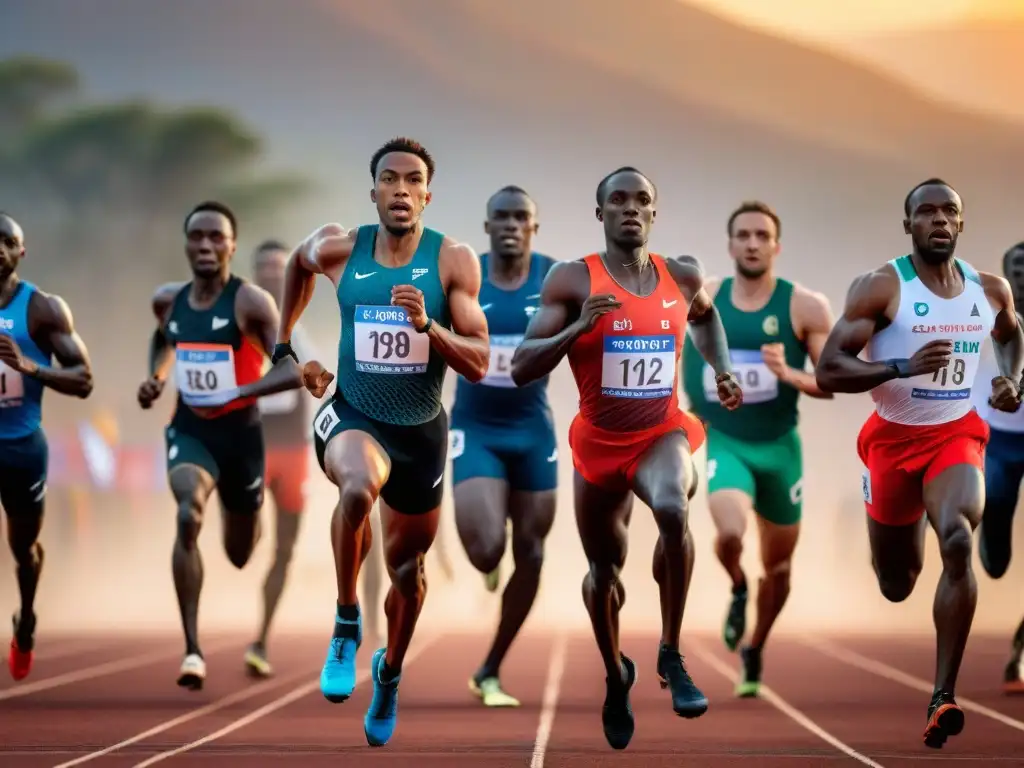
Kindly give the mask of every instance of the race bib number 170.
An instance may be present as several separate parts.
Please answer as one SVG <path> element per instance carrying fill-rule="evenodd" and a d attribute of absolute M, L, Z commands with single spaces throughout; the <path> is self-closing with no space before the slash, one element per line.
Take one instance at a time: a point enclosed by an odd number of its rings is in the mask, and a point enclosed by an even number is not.
<path fill-rule="evenodd" d="M 602 360 L 602 394 L 606 396 L 632 398 L 658 398 L 670 396 L 675 389 L 675 362 L 676 340 L 673 335 L 653 336 L 605 336 Z"/>
<path fill-rule="evenodd" d="M 356 370 L 369 373 L 394 374 L 405 374 L 422 373 L 426 371 L 429 358 L 430 343 L 427 335 L 416 332 L 405 310 L 400 307 L 358 305 L 354 313 L 354 350 Z"/>

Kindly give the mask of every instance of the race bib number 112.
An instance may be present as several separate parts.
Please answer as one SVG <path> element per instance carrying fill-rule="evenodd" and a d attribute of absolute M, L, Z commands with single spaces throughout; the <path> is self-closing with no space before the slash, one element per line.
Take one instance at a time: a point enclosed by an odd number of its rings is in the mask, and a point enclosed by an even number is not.
<path fill-rule="evenodd" d="M 670 396 L 675 389 L 675 337 L 671 335 L 653 336 L 605 336 L 602 360 L 602 394 L 606 396 L 630 398 L 658 398 Z"/>
<path fill-rule="evenodd" d="M 354 313 L 354 352 L 356 369 L 361 372 L 388 374 L 411 374 L 426 372 L 429 359 L 430 343 L 427 334 L 417 333 L 404 309 L 400 307 L 358 305 Z"/>

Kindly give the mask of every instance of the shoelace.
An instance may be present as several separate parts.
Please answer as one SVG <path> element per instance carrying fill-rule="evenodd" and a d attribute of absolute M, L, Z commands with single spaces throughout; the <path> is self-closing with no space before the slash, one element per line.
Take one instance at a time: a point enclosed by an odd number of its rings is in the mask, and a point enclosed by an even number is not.
<path fill-rule="evenodd" d="M 335 658 L 340 664 L 348 661 L 355 652 L 355 641 L 351 638 L 334 638 L 333 640 L 336 645 L 335 650 Z"/>
<path fill-rule="evenodd" d="M 664 670 L 667 677 L 676 676 L 681 678 L 682 682 L 692 685 L 693 681 L 685 665 L 685 659 L 681 653 L 669 650 L 663 652 L 664 663 Z"/>

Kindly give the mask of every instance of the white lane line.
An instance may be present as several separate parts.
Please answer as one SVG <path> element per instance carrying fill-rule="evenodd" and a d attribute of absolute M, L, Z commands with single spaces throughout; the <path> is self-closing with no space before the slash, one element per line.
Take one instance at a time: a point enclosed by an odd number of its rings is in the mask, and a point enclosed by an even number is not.
<path fill-rule="evenodd" d="M 547 680 L 543 694 L 542 706 L 531 759 L 530 768 L 543 768 L 545 755 L 556 714 L 562 678 L 564 674 L 567 645 L 567 636 L 563 633 L 559 633 L 555 638 L 549 663 Z"/>
<path fill-rule="evenodd" d="M 878 763 L 857 751 L 824 729 L 790 704 L 768 687 L 762 683 L 759 696 L 803 728 L 848 756 L 865 765 L 875 768 L 885 768 Z M 735 684 L 740 675 L 711 653 L 706 651 L 700 644 L 690 641 L 687 645 L 690 651 L 724 677 Z"/>
<path fill-rule="evenodd" d="M 820 641 L 810 641 L 801 639 L 802 643 L 824 655 L 833 659 L 920 692 L 932 696 L 934 692 L 934 685 L 921 678 L 910 675 L 894 667 L 831 643 Z M 992 719 L 1016 730 L 1024 732 L 1024 722 L 1013 718 L 967 698 L 957 696 L 955 701 L 964 709 Z"/>
<path fill-rule="evenodd" d="M 219 739 L 287 706 L 318 689 L 320 684 L 318 678 L 296 688 L 242 717 L 235 720 L 222 728 L 174 749 L 158 753 L 147 759 L 134 765 L 133 768 L 143 768 L 184 753 Z M 424 651 L 440 638 L 434 637 L 426 640 L 414 648 L 410 649 L 403 664 L 403 671 Z M 357 674 L 356 679 L 357 686 L 368 680 L 370 669 L 364 669 Z"/>

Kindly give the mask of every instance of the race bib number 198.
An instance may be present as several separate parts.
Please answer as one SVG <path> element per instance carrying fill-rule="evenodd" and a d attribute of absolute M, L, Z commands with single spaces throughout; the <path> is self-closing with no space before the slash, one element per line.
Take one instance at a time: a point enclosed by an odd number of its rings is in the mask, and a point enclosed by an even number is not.
<path fill-rule="evenodd" d="M 675 337 L 671 335 L 654 336 L 605 336 L 602 360 L 602 394 L 606 396 L 632 398 L 658 398 L 670 396 L 675 389 Z"/>
<path fill-rule="evenodd" d="M 511 377 L 511 361 L 516 349 L 522 342 L 524 337 L 520 335 L 491 335 L 490 340 L 490 357 L 488 370 L 481 383 L 490 386 L 512 388 L 516 386 Z"/>
<path fill-rule="evenodd" d="M 426 371 L 429 358 L 430 344 L 427 334 L 416 333 L 405 310 L 400 307 L 358 305 L 354 313 L 354 349 L 356 369 L 361 372 L 388 374 L 405 374 L 422 373 Z"/>

